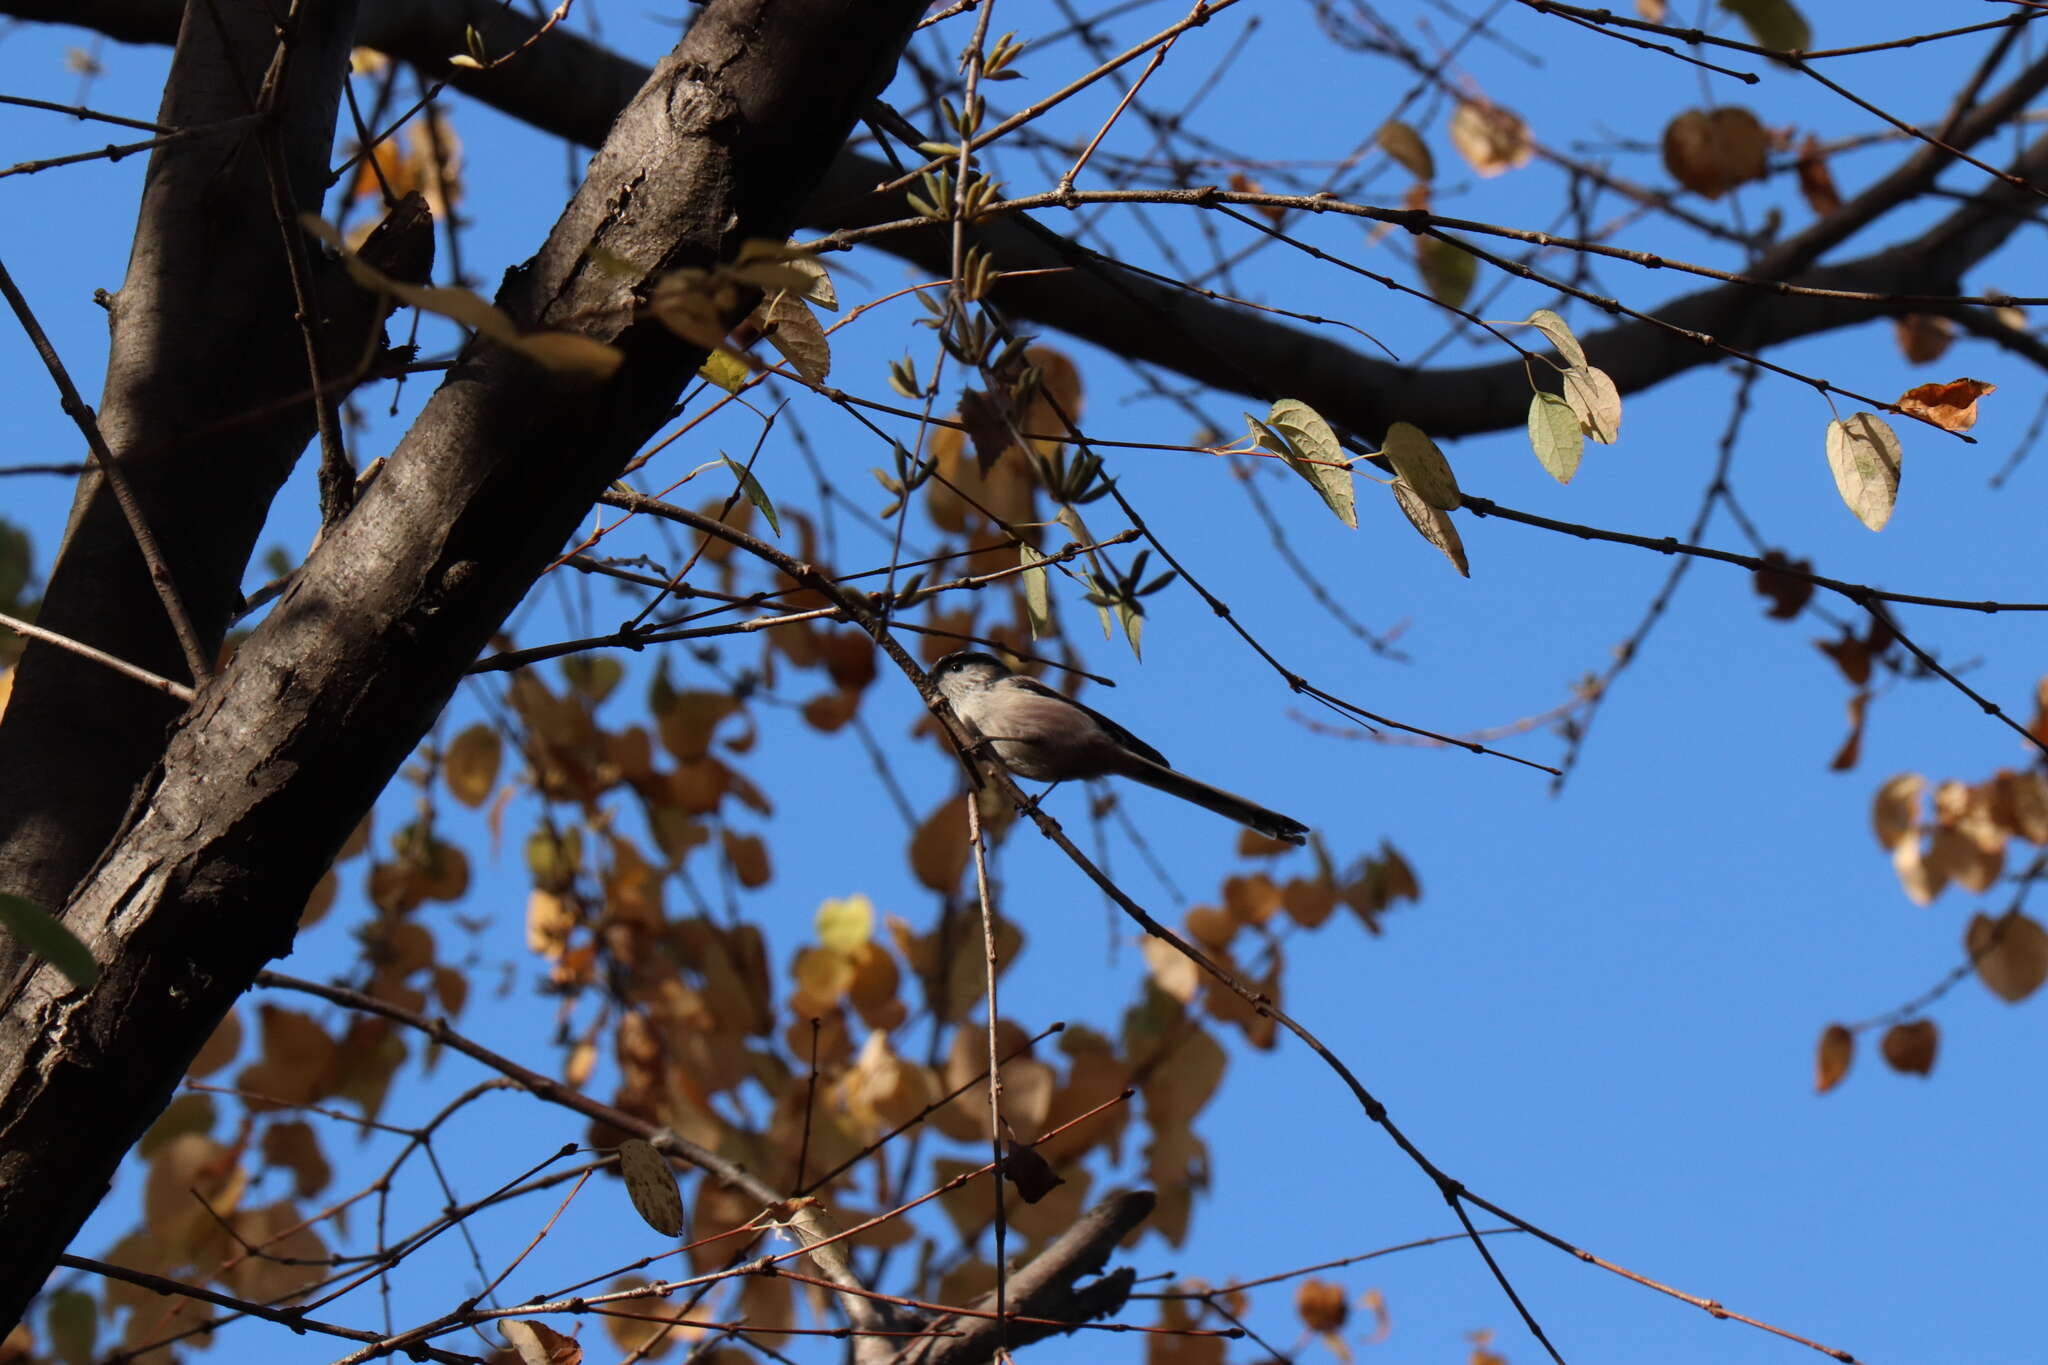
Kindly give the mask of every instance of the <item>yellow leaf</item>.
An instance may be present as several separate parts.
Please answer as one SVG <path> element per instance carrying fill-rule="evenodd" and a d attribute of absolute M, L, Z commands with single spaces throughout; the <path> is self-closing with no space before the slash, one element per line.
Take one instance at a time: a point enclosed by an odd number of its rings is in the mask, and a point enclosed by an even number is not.
<path fill-rule="evenodd" d="M 857 893 L 848 897 L 823 901 L 816 915 L 816 931 L 821 945 L 850 955 L 870 941 L 874 925 L 874 908 L 869 896 Z"/>

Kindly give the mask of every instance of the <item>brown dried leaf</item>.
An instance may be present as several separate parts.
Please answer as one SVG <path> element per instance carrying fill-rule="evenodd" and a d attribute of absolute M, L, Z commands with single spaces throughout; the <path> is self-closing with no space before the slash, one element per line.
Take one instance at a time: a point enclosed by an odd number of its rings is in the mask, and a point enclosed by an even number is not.
<path fill-rule="evenodd" d="M 1311 1332 L 1326 1334 L 1341 1331 L 1347 1320 L 1349 1307 L 1345 1290 L 1340 1284 L 1310 1277 L 1301 1282 L 1296 1292 L 1296 1309 L 1305 1327 Z"/>
<path fill-rule="evenodd" d="M 1853 694 L 1848 703 L 1850 730 L 1828 765 L 1831 771 L 1841 772 L 1853 769 L 1859 760 L 1867 709 L 1872 694 L 1866 690 Z"/>
<path fill-rule="evenodd" d="M 1917 773 L 1904 773 L 1890 778 L 1880 787 L 1873 806 L 1872 819 L 1873 830 L 1880 845 L 1888 849 L 1897 849 L 1901 843 L 1917 835 L 1921 822 L 1921 800 L 1926 788 L 1926 779 Z"/>
<path fill-rule="evenodd" d="M 1969 431 L 1977 421 L 1977 399 L 1996 390 L 1996 384 L 1969 378 L 1959 378 L 1945 383 L 1927 383 L 1908 390 L 1899 399 L 1899 407 L 1907 413 L 1923 417 L 1950 432 Z"/>
<path fill-rule="evenodd" d="M 1893 1069 L 1903 1073 L 1925 1075 L 1931 1073 L 1935 1060 L 1939 1033 L 1933 1020 L 1923 1018 L 1900 1023 L 1887 1030 L 1881 1042 L 1881 1052 L 1884 1059 Z"/>
<path fill-rule="evenodd" d="M 520 1365 L 580 1365 L 584 1353 L 579 1343 L 537 1320 L 506 1319 L 500 1324 L 500 1331 L 516 1352 Z"/>
<path fill-rule="evenodd" d="M 1929 364 L 1941 357 L 1952 343 L 1955 333 L 1955 324 L 1944 315 L 1908 314 L 1895 319 L 1895 332 L 1898 344 L 1905 359 L 1911 364 Z"/>
<path fill-rule="evenodd" d="M 1737 106 L 1721 106 L 1710 110 L 1692 109 L 1677 115 L 1664 131 L 1662 148 L 1665 167 L 1682 186 L 1711 200 L 1717 199 L 1736 186 L 1763 178 L 1766 172 L 1770 137 L 1752 112 Z"/>
<path fill-rule="evenodd" d="M 683 1206 L 674 1173 L 667 1160 L 648 1142 L 634 1137 L 618 1145 L 619 1166 L 633 1207 L 649 1226 L 666 1237 L 679 1236 L 684 1223 Z"/>
<path fill-rule="evenodd" d="M 498 732 L 489 725 L 478 723 L 465 728 L 449 743 L 443 757 L 443 774 L 450 793 L 465 806 L 473 809 L 481 807 L 489 798 L 497 778 L 502 758 L 502 743 Z"/>
<path fill-rule="evenodd" d="M 282 1166 L 293 1172 L 297 1197 L 308 1198 L 325 1188 L 332 1178 L 332 1169 L 321 1149 L 316 1132 L 307 1122 L 295 1121 L 272 1123 L 263 1134 L 262 1146 L 263 1158 L 274 1166 Z"/>
<path fill-rule="evenodd" d="M 941 894 L 949 894 L 957 888 L 968 863 L 971 848 L 967 835 L 965 814 L 955 801 L 947 800 L 940 803 L 920 825 L 912 838 L 909 857 L 912 870 L 922 885 Z"/>
<path fill-rule="evenodd" d="M 1822 1034 L 1817 1053 L 1816 1084 L 1817 1093 L 1825 1093 L 1837 1086 L 1847 1073 L 1853 1060 L 1854 1038 L 1847 1028 L 1839 1024 L 1829 1024 Z"/>
<path fill-rule="evenodd" d="M 1807 204 L 1818 217 L 1827 217 L 1839 209 L 1843 203 L 1817 136 L 1809 133 L 1802 143 L 1796 169 L 1799 187 Z"/>
<path fill-rule="evenodd" d="M 2048 978 L 2048 932 L 2038 922 L 2016 910 L 1995 920 L 1981 913 L 1974 915 L 1965 933 L 1965 947 L 1984 986 L 2009 1003 L 2018 1003 L 2034 993 Z"/>

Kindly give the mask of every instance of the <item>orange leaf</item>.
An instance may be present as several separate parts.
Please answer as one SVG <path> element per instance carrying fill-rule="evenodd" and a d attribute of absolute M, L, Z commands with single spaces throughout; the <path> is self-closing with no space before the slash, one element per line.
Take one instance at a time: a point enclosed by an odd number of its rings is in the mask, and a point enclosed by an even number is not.
<path fill-rule="evenodd" d="M 1824 1094 L 1839 1084 L 1848 1071 L 1853 1058 L 1854 1038 L 1847 1028 L 1839 1024 L 1831 1024 L 1823 1031 L 1818 1048 L 1816 1075 L 1816 1091 Z"/>
<path fill-rule="evenodd" d="M 1899 398 L 1899 406 L 1904 412 L 1922 417 L 1951 432 L 1967 431 L 1973 427 L 1977 419 L 1976 400 L 1996 390 L 1995 384 L 1968 378 L 1959 378 L 1945 383 L 1927 383 L 1908 390 Z"/>

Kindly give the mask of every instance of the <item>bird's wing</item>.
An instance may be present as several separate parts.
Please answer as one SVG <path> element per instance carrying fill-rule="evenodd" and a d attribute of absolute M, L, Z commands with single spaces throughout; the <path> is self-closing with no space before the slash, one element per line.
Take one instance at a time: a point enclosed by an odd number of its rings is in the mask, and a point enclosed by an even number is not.
<path fill-rule="evenodd" d="M 1020 675 L 1015 675 L 1005 680 L 1005 685 L 1058 701 L 1079 710 L 1093 719 L 1122 746 L 1162 766 L 1171 767 L 1170 762 L 1157 750 L 1134 735 L 1119 724 L 1090 707 L 1049 687 L 1038 680 Z"/>

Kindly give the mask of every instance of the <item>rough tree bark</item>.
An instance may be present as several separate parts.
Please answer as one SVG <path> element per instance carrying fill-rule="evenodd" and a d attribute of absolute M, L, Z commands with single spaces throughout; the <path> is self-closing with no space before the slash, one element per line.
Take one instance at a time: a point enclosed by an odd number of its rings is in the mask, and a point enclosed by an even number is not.
<path fill-rule="evenodd" d="M 0 982 L 0 1299 L 0 1324 L 12 1324 L 99 1197 L 122 1156 L 164 1104 L 191 1057 L 268 957 L 288 950 L 299 907 L 345 837 L 437 714 L 468 666 L 609 480 L 665 417 L 704 353 L 635 314 L 632 305 L 663 272 L 728 258 L 745 238 L 783 239 L 867 100 L 886 82 L 923 0 L 724 0 L 710 5 L 621 115 L 574 199 L 532 262 L 509 276 L 497 302 L 524 328 L 567 327 L 620 346 L 627 359 L 603 384 L 552 373 L 488 343 L 469 347 L 355 511 L 329 534 L 237 656 L 174 724 L 167 747 L 142 735 L 147 773 L 137 782 L 112 755 L 94 769 L 96 811 L 118 798 L 119 827 L 65 906 L 65 923 L 91 946 L 104 975 L 88 993 L 34 964 Z M 244 514 L 269 492 L 236 484 L 218 491 Z M 21 891 L 19 862 L 0 865 L 5 890 Z M 220 0 L 193 13 L 269 8 Z M 19 690 L 0 731 L 23 726 Z M 83 522 L 64 547 L 67 557 L 88 544 Z M 206 459 L 206 451 L 179 448 L 173 465 Z M 641 266 L 637 280 L 614 273 L 621 259 Z M 151 432 L 149 411 L 137 408 L 134 429 Z M 268 250 L 284 249 L 274 221 Z"/>

